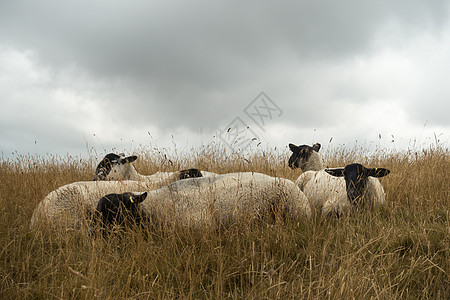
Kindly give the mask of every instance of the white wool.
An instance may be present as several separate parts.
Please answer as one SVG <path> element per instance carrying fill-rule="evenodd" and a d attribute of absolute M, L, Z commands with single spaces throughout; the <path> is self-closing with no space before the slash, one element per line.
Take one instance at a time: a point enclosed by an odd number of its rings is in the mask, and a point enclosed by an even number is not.
<path fill-rule="evenodd" d="M 275 178 L 264 174 L 247 172 L 218 175 L 211 177 L 192 178 L 175 182 L 166 187 L 149 192 L 146 200 L 140 206 L 150 214 L 160 216 L 189 225 L 219 224 L 228 224 L 243 217 L 254 219 L 261 219 L 269 215 L 274 205 L 283 211 L 284 215 L 295 218 L 310 217 L 311 212 L 309 203 L 304 194 L 292 181 L 281 178 Z"/>
<path fill-rule="evenodd" d="M 91 212 L 95 209 L 100 198 L 107 194 L 114 193 L 122 193 L 130 191 L 139 192 L 146 191 L 153 187 L 147 183 L 135 181 L 88 181 L 84 182 L 77 182 L 65 185 L 48 194 L 38 205 L 34 211 L 31 220 L 31 228 L 36 228 L 39 224 L 46 223 L 58 227 L 78 227 L 81 220 L 85 217 L 87 212 Z"/>
<path fill-rule="evenodd" d="M 304 166 L 302 169 L 303 172 L 308 171 L 318 171 L 324 169 L 323 165 L 322 160 L 319 153 L 315 151 L 312 151 L 308 161 L 306 161 Z"/>
<path fill-rule="evenodd" d="M 141 207 L 150 215 L 169 220 L 179 221 L 183 224 L 192 224 L 197 225 L 214 222 L 225 224 L 245 215 L 255 218 L 261 218 L 270 214 L 273 204 L 280 207 L 286 215 L 298 218 L 311 216 L 310 206 L 306 197 L 292 181 L 280 178 L 276 178 L 263 174 L 247 172 L 249 173 L 236 173 L 180 180 L 156 190 L 151 190 L 152 186 L 144 182 L 133 181 L 113 182 L 108 181 L 86 182 L 79 182 L 66 185 L 50 193 L 38 206 L 32 216 L 31 227 L 35 228 L 39 223 L 48 223 L 55 226 L 64 228 L 68 227 L 77 228 L 85 218 L 87 213 L 94 211 L 100 198 L 107 194 L 113 193 L 136 192 L 150 191 L 145 201 L 141 203 Z"/>

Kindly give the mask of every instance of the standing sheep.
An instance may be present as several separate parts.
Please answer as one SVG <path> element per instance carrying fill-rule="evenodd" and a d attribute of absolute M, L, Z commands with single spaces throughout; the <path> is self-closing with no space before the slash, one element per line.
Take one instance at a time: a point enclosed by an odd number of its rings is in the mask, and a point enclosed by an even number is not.
<path fill-rule="evenodd" d="M 124 180 L 147 181 L 152 182 L 157 185 L 162 186 L 177 180 L 194 177 L 210 176 L 215 173 L 201 171 L 197 169 L 189 169 L 173 172 L 158 172 L 152 175 L 147 176 L 139 174 L 132 164 L 138 157 L 136 156 L 129 156 L 127 157 L 122 153 L 118 155 L 113 153 L 109 153 L 104 157 L 95 170 L 94 181 L 101 180 L 108 180 L 112 181 L 117 180 Z"/>

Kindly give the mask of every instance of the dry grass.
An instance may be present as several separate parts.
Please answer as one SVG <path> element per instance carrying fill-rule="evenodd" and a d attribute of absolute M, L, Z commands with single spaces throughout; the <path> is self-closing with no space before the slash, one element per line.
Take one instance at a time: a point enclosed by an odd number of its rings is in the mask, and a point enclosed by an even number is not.
<path fill-rule="evenodd" d="M 0 299 L 7 299 L 116 299 L 205 298 L 209 299 L 226 298 L 239 299 L 244 298 L 371 299 L 448 299 L 450 292 L 450 185 L 450 161 L 448 149 L 434 148 L 423 151 L 406 153 L 391 153 L 380 150 L 367 157 L 365 149 L 339 150 L 326 154 L 326 166 L 337 166 L 352 162 L 388 168 L 393 172 L 381 180 L 387 193 L 387 205 L 380 210 L 364 212 L 336 220 L 313 219 L 310 224 L 293 222 L 270 227 L 254 226 L 247 228 L 237 225 L 224 231 L 152 227 L 147 232 L 133 231 L 107 240 L 94 239 L 74 231 L 57 234 L 49 232 L 29 232 L 29 222 L 33 209 L 45 195 L 59 186 L 75 181 L 91 179 L 94 161 L 83 161 L 69 157 L 21 157 L 15 161 L 0 161 Z M 288 170 L 286 163 L 289 153 L 264 152 L 245 159 L 237 155 L 230 155 L 221 150 L 204 148 L 188 154 L 170 158 L 157 151 L 145 151 L 136 165 L 140 173 L 149 174 L 161 170 L 173 170 L 188 167 L 196 167 L 219 173 L 234 171 L 254 171 L 294 179 L 300 172 Z"/>

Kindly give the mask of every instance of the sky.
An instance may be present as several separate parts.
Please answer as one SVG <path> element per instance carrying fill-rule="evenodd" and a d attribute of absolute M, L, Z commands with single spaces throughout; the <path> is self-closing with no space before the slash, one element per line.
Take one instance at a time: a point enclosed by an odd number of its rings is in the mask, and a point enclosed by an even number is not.
<path fill-rule="evenodd" d="M 417 149 L 437 144 L 448 149 L 450 143 L 450 1 L 388 0 L 372 1 L 305 1 L 146 1 L 142 0 L 120 1 L 65 1 L 55 0 L 13 1 L 0 1 L 0 154 L 4 159 L 21 155 L 100 155 L 111 152 L 131 152 L 141 149 L 188 152 L 209 145 L 224 146 L 234 151 L 266 149 L 286 149 L 288 143 L 301 144 L 321 143 L 323 147 L 364 145 L 398 150 Z"/>

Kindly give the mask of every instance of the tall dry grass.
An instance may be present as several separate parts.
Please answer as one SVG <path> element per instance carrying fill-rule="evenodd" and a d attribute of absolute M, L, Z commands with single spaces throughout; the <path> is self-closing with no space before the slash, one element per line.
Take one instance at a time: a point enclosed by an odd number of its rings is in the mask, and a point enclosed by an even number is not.
<path fill-rule="evenodd" d="M 233 226 L 225 230 L 150 227 L 145 231 L 130 231 L 107 240 L 89 237 L 75 230 L 57 234 L 53 232 L 31 232 L 28 227 L 32 211 L 46 194 L 64 184 L 81 180 L 90 180 L 96 160 L 88 161 L 70 157 L 21 157 L 13 161 L 0 161 L 0 299 L 126 299 L 197 298 L 218 299 L 222 298 L 293 299 L 448 299 L 450 294 L 450 184 L 450 150 L 437 147 L 417 152 L 396 153 L 380 150 L 368 155 L 364 149 L 340 149 L 325 153 L 325 165 L 332 167 L 354 162 L 391 169 L 391 174 L 381 180 L 387 194 L 387 204 L 379 210 L 362 212 L 339 219 L 314 218 L 311 222 L 289 222 L 272 226 Z M 169 156 L 158 150 L 142 152 L 136 166 L 141 173 L 148 174 L 158 171 L 194 167 L 220 173 L 239 171 L 255 171 L 296 180 L 300 172 L 290 170 L 287 165 L 288 152 L 266 151 L 245 158 L 225 151 L 206 147 L 184 155 Z"/>

